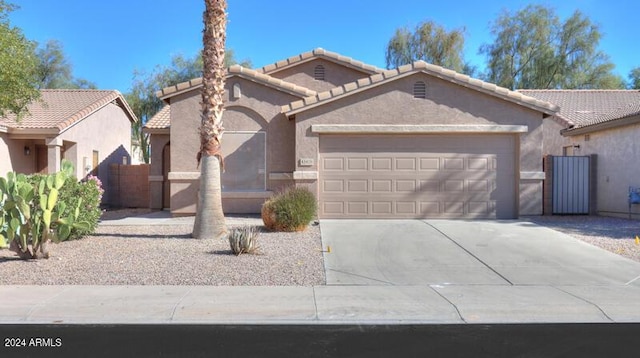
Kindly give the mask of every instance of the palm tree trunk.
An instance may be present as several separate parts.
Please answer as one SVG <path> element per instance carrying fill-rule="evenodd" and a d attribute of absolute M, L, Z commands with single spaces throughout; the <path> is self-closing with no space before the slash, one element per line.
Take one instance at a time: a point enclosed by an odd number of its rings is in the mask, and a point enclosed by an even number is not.
<path fill-rule="evenodd" d="M 201 171 L 197 210 L 192 237 L 199 239 L 217 239 L 223 237 L 227 231 L 222 207 L 221 176 L 223 165 L 223 159 L 221 151 L 221 141 L 223 132 L 222 119 L 224 104 L 223 100 L 226 70 L 224 64 L 226 29 L 226 0 L 205 0 L 203 43 L 204 47 L 203 55 L 202 117 L 200 131 L 201 146 L 197 158 Z"/>

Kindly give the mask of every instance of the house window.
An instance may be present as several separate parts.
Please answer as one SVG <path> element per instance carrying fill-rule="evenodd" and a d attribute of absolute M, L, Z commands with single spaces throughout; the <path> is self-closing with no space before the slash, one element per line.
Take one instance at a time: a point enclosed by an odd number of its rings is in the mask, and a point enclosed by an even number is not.
<path fill-rule="evenodd" d="M 591 135 L 587 134 L 584 136 L 584 140 L 585 142 L 590 141 L 590 136 Z"/>
<path fill-rule="evenodd" d="M 93 151 L 92 166 L 93 167 L 91 173 L 91 174 L 95 176 L 99 176 L 99 170 L 98 172 L 99 166 L 99 152 L 97 151 Z"/>
<path fill-rule="evenodd" d="M 325 69 L 323 65 L 317 65 L 314 70 L 314 79 L 317 80 L 325 80 Z"/>
<path fill-rule="evenodd" d="M 232 191 L 262 191 L 266 190 L 266 132 L 256 132 L 226 131 L 224 135 L 224 144 L 222 148 L 224 159 L 224 172 L 221 178 L 222 186 L 222 190 L 227 192 Z"/>
<path fill-rule="evenodd" d="M 415 82 L 415 83 L 413 87 L 413 92 L 414 98 L 426 99 L 426 86 L 425 82 L 421 81 Z"/>

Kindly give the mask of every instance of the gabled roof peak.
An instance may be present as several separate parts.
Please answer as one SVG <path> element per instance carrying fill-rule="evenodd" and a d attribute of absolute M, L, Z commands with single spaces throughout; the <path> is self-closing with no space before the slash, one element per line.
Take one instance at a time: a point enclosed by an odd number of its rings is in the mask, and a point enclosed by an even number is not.
<path fill-rule="evenodd" d="M 310 51 L 302 53 L 263 67 L 256 71 L 266 74 L 271 74 L 294 66 L 303 63 L 310 61 L 314 59 L 320 58 L 343 65 L 368 74 L 380 73 L 384 71 L 384 70 L 374 66 L 366 64 L 360 61 L 355 60 L 350 57 L 344 56 L 334 52 L 328 51 L 322 48 L 317 48 Z"/>
<path fill-rule="evenodd" d="M 541 112 L 548 115 L 556 115 L 559 110 L 557 105 L 531 97 L 510 90 L 445 68 L 422 61 L 417 61 L 391 70 L 387 70 L 359 80 L 318 94 L 289 104 L 282 107 L 282 111 L 289 116 L 340 98 L 401 78 L 420 72 L 425 73 L 442 80 L 446 81 L 500 98 Z"/>
<path fill-rule="evenodd" d="M 61 133 L 96 111 L 109 104 L 114 103 L 122 108 L 132 122 L 138 121 L 136 116 L 121 93 L 116 90 L 74 89 L 42 89 L 40 99 L 32 102 L 27 106 L 29 113 L 20 122 L 16 122 L 16 117 L 12 114 L 0 119 L 0 126 L 8 131 L 48 130 L 53 134 Z"/>
<path fill-rule="evenodd" d="M 247 80 L 263 84 L 281 91 L 286 92 L 301 97 L 311 96 L 316 94 L 316 92 L 301 86 L 296 85 L 292 83 L 275 78 L 252 69 L 247 68 L 240 65 L 231 65 L 227 70 L 227 78 L 234 76 L 238 76 Z M 202 76 L 191 80 L 179 83 L 175 85 L 164 88 L 156 93 L 156 96 L 164 100 L 175 96 L 179 94 L 194 90 L 201 87 L 203 84 Z"/>

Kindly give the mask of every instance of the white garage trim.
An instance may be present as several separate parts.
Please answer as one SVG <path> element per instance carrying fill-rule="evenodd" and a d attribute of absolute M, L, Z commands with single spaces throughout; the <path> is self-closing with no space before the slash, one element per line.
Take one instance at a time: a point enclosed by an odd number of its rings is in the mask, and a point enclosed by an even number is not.
<path fill-rule="evenodd" d="M 490 134 L 513 133 L 528 133 L 528 127 L 521 125 L 361 125 L 339 124 L 313 124 L 311 127 L 311 132 L 321 134 L 419 134 L 429 134 L 448 133 L 452 134 L 459 133 L 486 133 Z"/>
<path fill-rule="evenodd" d="M 544 180 L 545 178 L 545 173 L 543 172 L 520 172 L 520 179 L 523 180 Z"/>
<path fill-rule="evenodd" d="M 296 180 L 314 180 L 318 179 L 318 171 L 294 171 L 293 174 L 293 179 Z"/>

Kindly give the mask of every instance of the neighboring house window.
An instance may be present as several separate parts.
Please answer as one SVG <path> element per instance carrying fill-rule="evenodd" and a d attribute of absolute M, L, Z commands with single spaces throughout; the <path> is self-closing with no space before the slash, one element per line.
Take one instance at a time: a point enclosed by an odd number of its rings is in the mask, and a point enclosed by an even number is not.
<path fill-rule="evenodd" d="M 421 81 L 415 82 L 415 83 L 413 87 L 413 92 L 414 98 L 426 99 L 426 86 L 425 82 Z"/>
<path fill-rule="evenodd" d="M 224 144 L 222 148 L 224 159 L 224 172 L 221 179 L 223 191 L 262 191 L 266 190 L 266 132 L 257 132 L 225 131 L 224 136 Z"/>
<path fill-rule="evenodd" d="M 99 166 L 99 152 L 97 151 L 93 151 L 92 166 L 93 167 L 91 173 L 95 176 L 99 176 L 99 170 L 98 172 Z"/>
<path fill-rule="evenodd" d="M 323 65 L 317 65 L 314 70 L 314 79 L 317 80 L 325 80 L 325 69 Z"/>

